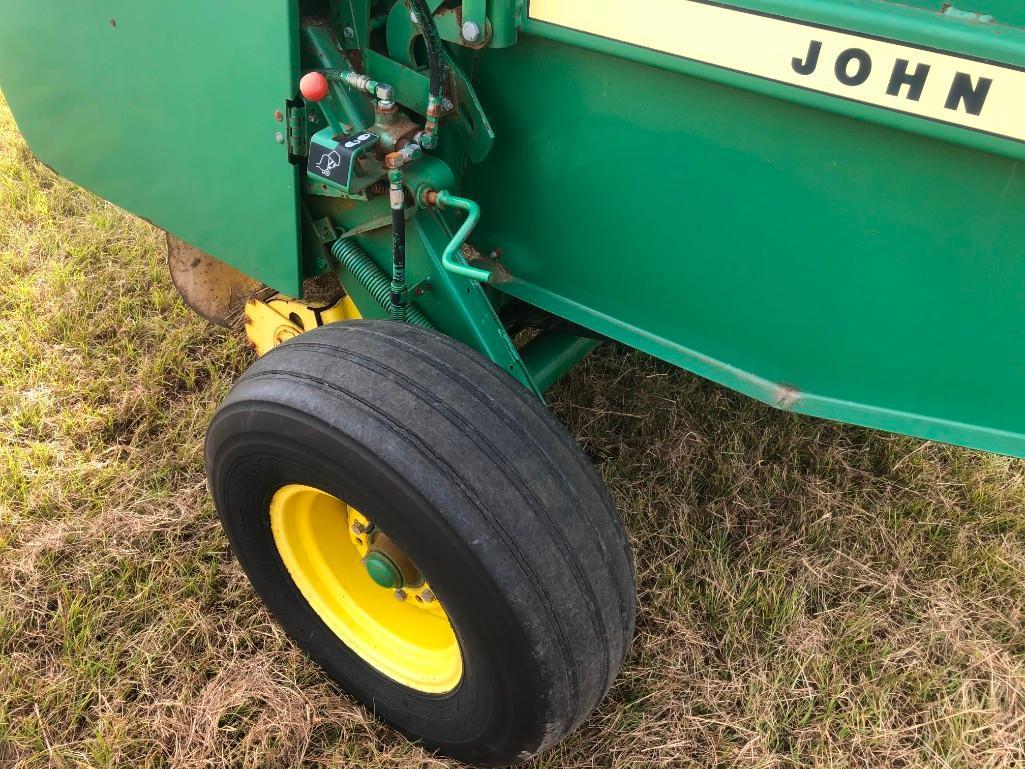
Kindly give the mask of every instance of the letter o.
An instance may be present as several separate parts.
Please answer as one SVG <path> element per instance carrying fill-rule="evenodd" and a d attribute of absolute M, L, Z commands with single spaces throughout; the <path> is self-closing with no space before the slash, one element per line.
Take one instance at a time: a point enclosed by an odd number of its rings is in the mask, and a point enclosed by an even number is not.
<path fill-rule="evenodd" d="M 871 73 L 872 65 L 871 58 L 865 50 L 857 48 L 849 48 L 840 53 L 837 57 L 834 69 L 835 76 L 840 83 L 849 86 L 858 86 L 865 82 Z M 857 68 L 853 74 L 849 73 L 849 65 L 851 61 L 857 61 Z"/>

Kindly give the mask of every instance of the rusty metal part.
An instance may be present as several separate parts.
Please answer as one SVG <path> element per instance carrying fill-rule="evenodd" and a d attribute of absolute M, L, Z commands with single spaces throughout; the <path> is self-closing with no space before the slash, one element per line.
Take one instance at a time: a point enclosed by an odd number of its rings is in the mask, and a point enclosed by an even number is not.
<path fill-rule="evenodd" d="M 376 117 L 376 123 L 372 129 L 380 138 L 380 149 L 387 153 L 395 151 L 412 141 L 420 130 L 420 126 L 412 120 L 406 114 L 395 109 L 384 109 L 378 108 L 375 113 Z"/>
<path fill-rule="evenodd" d="M 187 306 L 211 323 L 230 328 L 241 327 L 244 306 L 249 299 L 273 291 L 268 289 L 264 285 L 216 258 L 167 233 L 167 264 L 174 284 Z"/>

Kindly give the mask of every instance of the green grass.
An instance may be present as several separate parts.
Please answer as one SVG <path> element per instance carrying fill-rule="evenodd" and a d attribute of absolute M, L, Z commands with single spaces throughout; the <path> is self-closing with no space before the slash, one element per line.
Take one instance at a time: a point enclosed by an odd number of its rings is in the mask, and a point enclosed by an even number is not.
<path fill-rule="evenodd" d="M 1025 463 L 780 413 L 643 356 L 611 346 L 598 353 L 554 393 L 554 408 L 599 467 L 623 515 L 635 548 L 641 609 L 634 649 L 610 697 L 574 737 L 536 763 L 543 767 L 1013 767 L 1025 761 Z M 0 442 L 0 765 L 16 767 L 396 767 L 447 766 L 375 722 L 299 654 L 262 608 L 229 553 L 205 489 L 202 459 L 203 430 L 217 403 L 252 358 L 243 340 L 195 318 L 179 300 L 164 270 L 161 233 L 60 179 L 33 160 L 0 101 L 0 409 L 4 429 Z"/>

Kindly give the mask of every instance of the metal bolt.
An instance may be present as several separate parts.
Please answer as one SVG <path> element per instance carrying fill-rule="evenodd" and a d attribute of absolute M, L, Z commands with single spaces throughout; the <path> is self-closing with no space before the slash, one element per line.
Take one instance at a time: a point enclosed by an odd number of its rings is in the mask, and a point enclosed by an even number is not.
<path fill-rule="evenodd" d="M 350 39 L 355 36 L 355 30 L 351 27 L 346 26 L 343 32 L 345 38 Z"/>
<path fill-rule="evenodd" d="M 435 602 L 436 598 L 435 594 L 429 589 L 422 591 L 421 596 L 420 596 L 423 602 L 428 603 Z"/>
<path fill-rule="evenodd" d="M 461 31 L 463 39 L 468 42 L 473 43 L 479 41 L 482 35 L 482 29 L 478 23 L 472 21 L 468 21 L 463 23 Z"/>
<path fill-rule="evenodd" d="M 275 137 L 276 142 L 280 144 L 284 144 L 285 140 L 285 135 L 281 132 L 276 132 Z"/>
<path fill-rule="evenodd" d="M 419 25 L 419 20 L 417 15 L 415 11 L 411 10 L 410 13 L 410 18 L 413 23 Z"/>
<path fill-rule="evenodd" d="M 442 104 L 442 108 L 443 108 L 445 112 L 451 112 L 454 108 L 454 104 L 452 100 L 448 98 L 443 98 Z"/>
<path fill-rule="evenodd" d="M 399 602 L 407 600 L 407 595 L 405 591 L 401 589 L 397 589 L 394 594 L 394 596 Z"/>
<path fill-rule="evenodd" d="M 357 535 L 361 535 L 366 532 L 366 526 L 360 522 L 358 521 L 353 523 L 351 528 L 353 533 Z"/>

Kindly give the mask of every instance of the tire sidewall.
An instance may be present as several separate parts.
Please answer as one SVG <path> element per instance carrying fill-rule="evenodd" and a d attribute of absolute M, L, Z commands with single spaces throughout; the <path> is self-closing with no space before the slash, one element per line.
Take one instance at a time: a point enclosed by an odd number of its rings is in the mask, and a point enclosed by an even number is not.
<path fill-rule="evenodd" d="M 443 514 L 416 489 L 425 487 L 405 477 L 351 437 L 292 408 L 260 401 L 235 401 L 217 414 L 208 434 L 207 453 L 218 510 L 236 556 L 264 602 L 295 641 L 335 680 L 374 711 L 417 740 L 430 733 L 425 744 L 469 761 L 504 764 L 533 751 L 544 739 L 544 712 L 549 708 L 538 654 L 522 631 L 523 622 L 479 560 L 480 553 L 446 522 L 454 511 Z M 303 484 L 326 492 L 362 511 L 393 539 L 422 570 L 453 624 L 463 658 L 463 677 L 453 692 L 440 695 L 422 693 L 398 683 L 368 665 L 340 641 L 302 596 L 279 555 L 270 526 L 269 505 L 275 492 L 287 484 Z"/>

